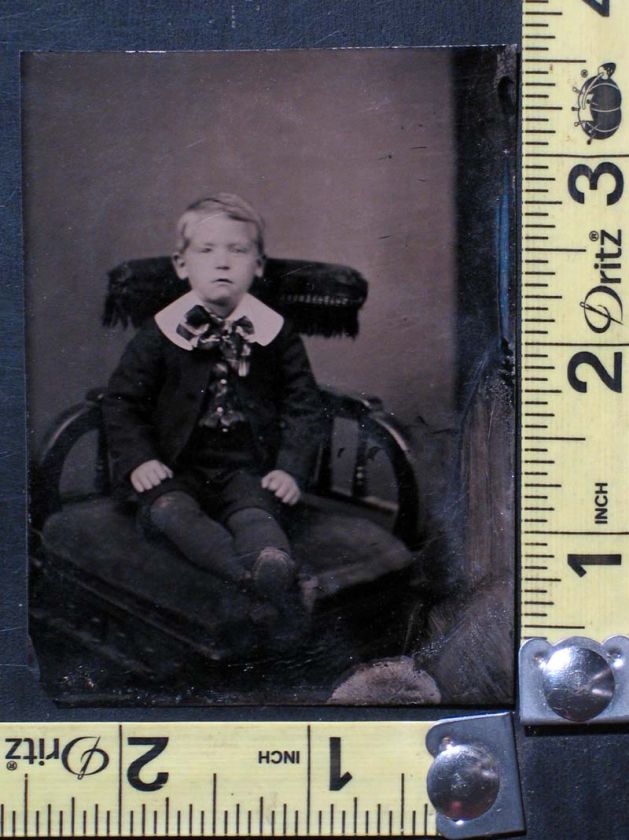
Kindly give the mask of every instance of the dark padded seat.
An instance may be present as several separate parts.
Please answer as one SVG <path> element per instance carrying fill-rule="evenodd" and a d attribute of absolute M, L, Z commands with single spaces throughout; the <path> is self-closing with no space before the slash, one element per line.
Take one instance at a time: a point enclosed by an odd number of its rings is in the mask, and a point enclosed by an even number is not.
<path fill-rule="evenodd" d="M 43 530 L 42 541 L 45 553 L 70 575 L 93 581 L 97 589 L 110 588 L 141 607 L 157 610 L 159 615 L 198 629 L 199 649 L 215 658 L 222 658 L 226 638 L 233 639 L 233 632 L 239 627 L 238 647 L 248 648 L 252 641 L 241 634 L 247 626 L 253 634 L 249 618 L 251 604 L 245 596 L 208 574 L 203 574 L 170 546 L 158 540 L 149 541 L 139 533 L 133 516 L 106 496 L 66 506 L 48 518 Z M 370 519 L 318 510 L 305 506 L 292 535 L 293 553 L 304 571 L 317 576 L 317 598 L 323 600 L 353 586 L 369 583 L 412 564 L 414 557 L 400 540 Z"/>

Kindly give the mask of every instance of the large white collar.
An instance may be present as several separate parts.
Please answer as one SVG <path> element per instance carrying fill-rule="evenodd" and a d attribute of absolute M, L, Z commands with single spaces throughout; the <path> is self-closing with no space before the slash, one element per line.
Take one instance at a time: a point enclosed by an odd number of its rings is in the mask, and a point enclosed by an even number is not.
<path fill-rule="evenodd" d="M 225 321 L 230 323 L 245 315 L 252 323 L 254 330 L 250 340 L 264 346 L 268 345 L 279 334 L 285 319 L 278 313 L 252 295 L 247 293 Z M 193 350 L 193 345 L 186 339 L 177 333 L 177 328 L 184 320 L 186 313 L 196 305 L 203 305 L 202 301 L 194 291 L 190 291 L 177 299 L 155 315 L 155 322 L 163 334 L 173 343 L 186 350 Z"/>

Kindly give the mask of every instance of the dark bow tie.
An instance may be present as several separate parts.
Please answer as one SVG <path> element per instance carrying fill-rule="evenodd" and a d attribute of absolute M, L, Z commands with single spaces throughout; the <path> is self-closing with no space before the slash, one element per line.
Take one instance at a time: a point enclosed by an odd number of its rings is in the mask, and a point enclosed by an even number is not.
<path fill-rule="evenodd" d="M 182 323 L 178 325 L 176 332 L 191 343 L 193 347 L 205 350 L 217 347 L 232 369 L 236 371 L 239 376 L 246 376 L 249 371 L 249 359 L 251 352 L 251 345 L 254 328 L 249 318 L 243 316 L 234 321 L 230 321 L 207 310 L 202 305 L 196 305 L 187 312 Z"/>

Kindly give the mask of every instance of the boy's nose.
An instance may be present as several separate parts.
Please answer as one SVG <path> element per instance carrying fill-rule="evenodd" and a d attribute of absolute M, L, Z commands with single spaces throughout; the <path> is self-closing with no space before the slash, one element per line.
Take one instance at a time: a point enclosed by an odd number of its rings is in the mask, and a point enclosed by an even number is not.
<path fill-rule="evenodd" d="M 227 254 L 218 254 L 216 258 L 215 267 L 222 270 L 228 270 L 230 267 L 230 262 L 229 258 Z"/>

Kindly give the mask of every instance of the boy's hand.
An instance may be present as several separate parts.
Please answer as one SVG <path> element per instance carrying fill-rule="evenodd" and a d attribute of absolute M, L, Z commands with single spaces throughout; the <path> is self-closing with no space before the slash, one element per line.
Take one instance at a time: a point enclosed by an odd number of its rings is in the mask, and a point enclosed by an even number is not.
<path fill-rule="evenodd" d="M 295 505 L 299 500 L 301 496 L 301 492 L 294 478 L 289 474 L 281 470 L 277 469 L 271 471 L 262 478 L 261 485 L 263 488 L 272 492 L 284 503 L 290 506 Z"/>
<path fill-rule="evenodd" d="M 159 485 L 164 479 L 173 477 L 173 471 L 159 460 L 154 459 L 144 463 L 131 472 L 130 480 L 134 489 L 139 493 L 150 489 Z"/>

